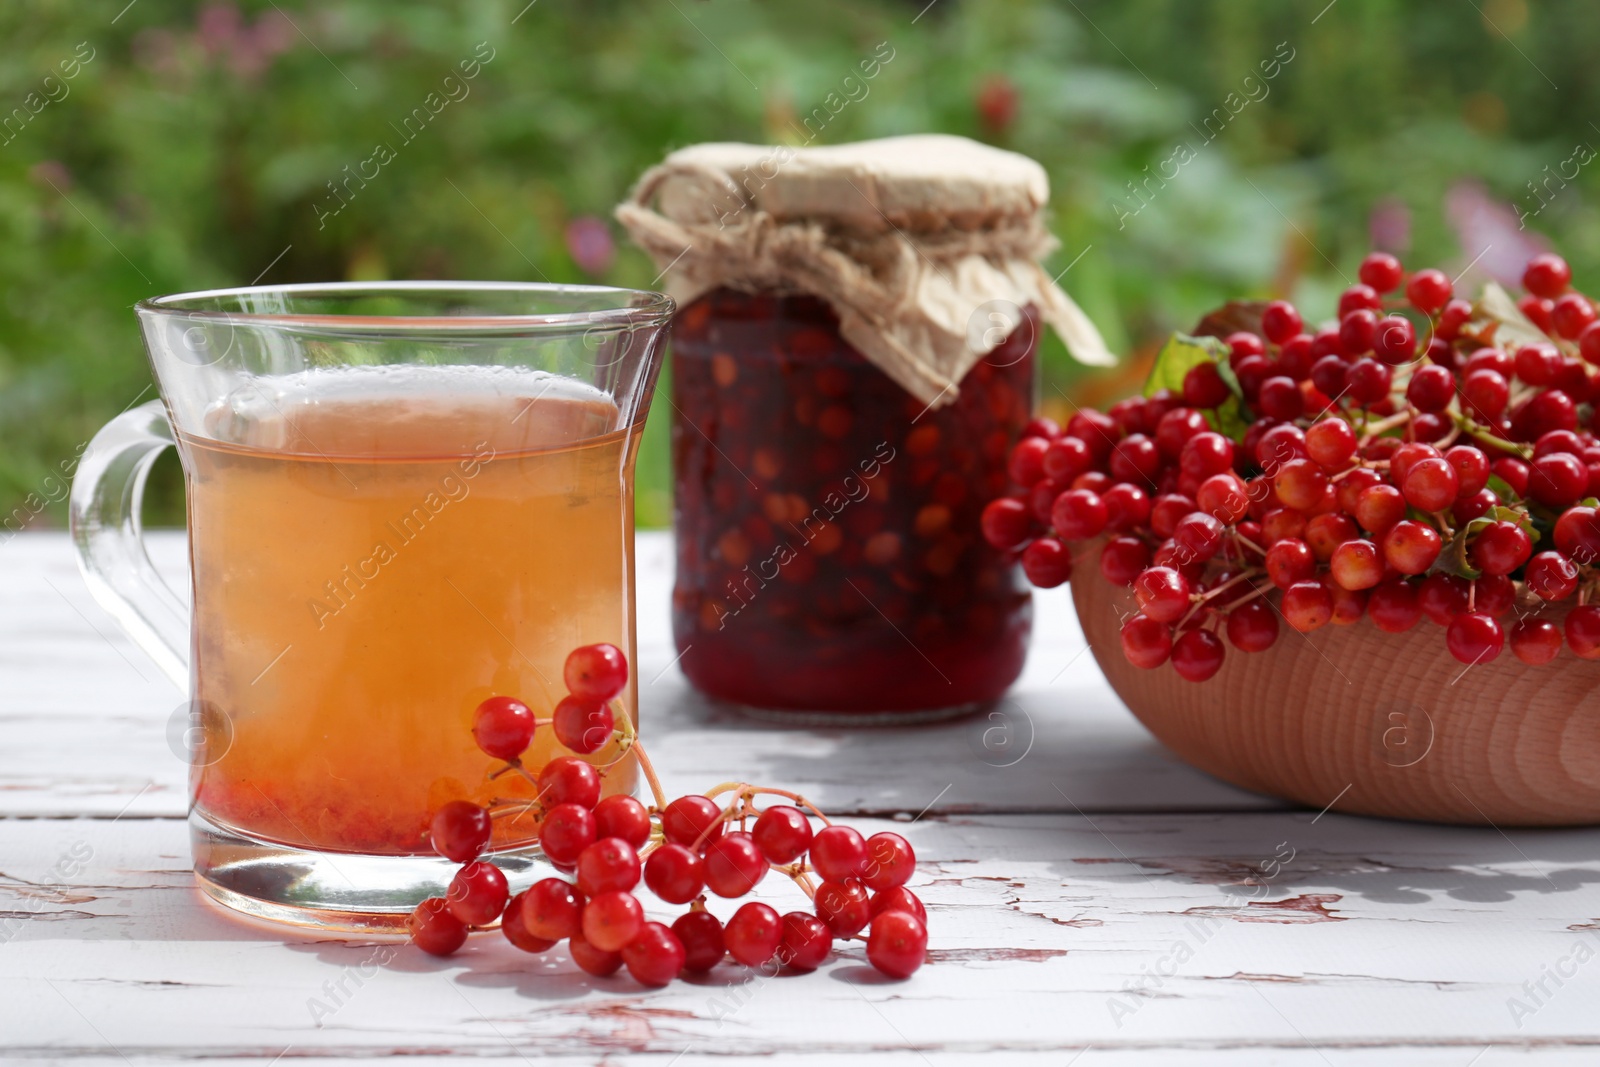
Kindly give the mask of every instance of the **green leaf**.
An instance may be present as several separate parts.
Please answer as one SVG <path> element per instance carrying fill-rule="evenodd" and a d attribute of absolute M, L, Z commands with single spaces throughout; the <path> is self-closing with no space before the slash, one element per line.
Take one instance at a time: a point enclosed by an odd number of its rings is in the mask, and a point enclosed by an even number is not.
<path fill-rule="evenodd" d="M 1488 488 L 1504 503 L 1515 503 L 1520 501 L 1520 497 L 1511 486 L 1498 475 L 1491 474 L 1486 483 Z"/>
<path fill-rule="evenodd" d="M 1229 347 L 1216 337 L 1189 335 L 1175 331 L 1161 350 L 1143 387 L 1143 395 L 1149 397 L 1163 388 L 1181 395 L 1185 376 L 1195 367 L 1207 362 L 1215 364 L 1231 395 L 1223 404 L 1207 413 L 1213 428 L 1236 443 L 1241 442 L 1249 426 L 1242 407 L 1242 391 L 1227 359 Z"/>
<path fill-rule="evenodd" d="M 1548 344 L 1550 340 L 1521 310 L 1507 292 L 1496 283 L 1490 282 L 1484 288 L 1474 309 L 1473 321 L 1477 323 L 1495 323 L 1494 341 L 1497 345 L 1513 352 L 1524 345 Z"/>

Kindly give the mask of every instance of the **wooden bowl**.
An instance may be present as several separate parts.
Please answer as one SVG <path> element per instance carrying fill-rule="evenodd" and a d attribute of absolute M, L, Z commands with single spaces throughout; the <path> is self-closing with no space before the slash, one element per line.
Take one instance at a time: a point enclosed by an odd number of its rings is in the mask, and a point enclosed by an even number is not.
<path fill-rule="evenodd" d="M 1546 667 L 1526 666 L 1507 649 L 1493 661 L 1467 668 L 1447 652 L 1443 630 L 1425 619 L 1405 634 L 1384 634 L 1366 618 L 1351 626 L 1328 625 L 1304 636 L 1285 625 L 1272 648 L 1250 655 L 1229 647 L 1221 671 L 1203 684 L 1184 681 L 1169 665 L 1144 671 L 1127 663 L 1120 648 L 1120 622 L 1137 609 L 1130 590 L 1113 586 L 1100 575 L 1095 550 L 1075 570 L 1071 588 L 1081 625 L 1097 661 L 1116 693 L 1151 732 L 1185 761 L 1241 788 L 1286 798 L 1318 810 L 1502 827 L 1600 824 L 1600 661 L 1579 661 L 1568 649 Z"/>

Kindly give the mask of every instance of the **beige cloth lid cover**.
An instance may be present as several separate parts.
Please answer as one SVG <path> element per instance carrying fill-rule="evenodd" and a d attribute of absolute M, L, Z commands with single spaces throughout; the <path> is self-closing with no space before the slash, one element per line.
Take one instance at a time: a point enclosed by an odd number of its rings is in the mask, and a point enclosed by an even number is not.
<path fill-rule="evenodd" d="M 935 407 L 954 401 L 959 381 L 1021 321 L 1021 309 L 1032 304 L 1080 362 L 1104 366 L 1115 362 L 1094 325 L 1038 264 L 1058 244 L 1042 223 L 1049 183 L 1041 165 L 1026 157 L 951 135 L 919 135 L 810 148 L 713 143 L 681 148 L 645 174 L 615 215 L 668 276 L 666 289 L 683 305 L 715 287 L 812 293 L 827 301 L 839 316 L 841 335 L 912 394 Z"/>

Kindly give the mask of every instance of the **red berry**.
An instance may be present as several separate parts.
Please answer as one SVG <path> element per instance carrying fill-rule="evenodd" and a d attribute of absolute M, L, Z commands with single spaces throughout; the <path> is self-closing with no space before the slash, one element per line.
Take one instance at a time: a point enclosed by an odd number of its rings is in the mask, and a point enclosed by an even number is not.
<path fill-rule="evenodd" d="M 1381 308 L 1382 300 L 1377 290 L 1371 286 L 1361 282 L 1344 290 L 1339 299 L 1337 306 L 1337 316 L 1342 319 L 1352 312 L 1361 309 L 1376 310 Z"/>
<path fill-rule="evenodd" d="M 826 924 L 815 916 L 804 912 L 791 912 L 782 917 L 782 938 L 777 956 L 783 964 L 798 971 L 813 971 L 826 961 L 832 950 L 833 936 Z"/>
<path fill-rule="evenodd" d="M 1072 489 L 1060 495 L 1053 506 L 1051 514 L 1051 524 L 1061 538 L 1068 541 L 1085 540 L 1096 536 L 1104 530 L 1109 518 L 1107 507 L 1099 494 L 1088 489 Z"/>
<path fill-rule="evenodd" d="M 1532 294 L 1527 294 L 1517 301 L 1518 307 L 1529 320 L 1542 331 L 1548 334 L 1552 332 L 1550 317 L 1553 304 L 1552 300 L 1538 297 Z"/>
<path fill-rule="evenodd" d="M 1277 612 L 1264 598 L 1257 598 L 1232 609 L 1227 616 L 1226 631 L 1229 642 L 1235 647 L 1245 652 L 1256 652 L 1265 650 L 1275 643 L 1280 631 Z"/>
<path fill-rule="evenodd" d="M 1455 395 L 1455 377 L 1446 367 L 1431 364 L 1417 368 L 1407 387 L 1407 398 L 1420 412 L 1443 412 Z"/>
<path fill-rule="evenodd" d="M 1348 367 L 1345 372 L 1344 383 L 1344 395 L 1359 406 L 1370 407 L 1388 398 L 1392 382 L 1392 374 L 1388 366 L 1373 359 L 1363 358 Z"/>
<path fill-rule="evenodd" d="M 1387 315 L 1377 322 L 1372 347 L 1379 360 L 1390 366 L 1399 366 L 1410 362 L 1416 358 L 1416 333 L 1411 321 L 1399 315 Z"/>
<path fill-rule="evenodd" d="M 1357 439 L 1348 422 L 1338 417 L 1329 417 L 1314 424 L 1304 433 L 1308 457 L 1327 470 L 1334 471 L 1341 470 L 1348 465 L 1357 448 Z"/>
<path fill-rule="evenodd" d="M 866 840 L 867 863 L 861 877 L 864 884 L 873 891 L 881 891 L 904 885 L 915 872 L 916 862 L 915 853 L 909 842 L 901 835 L 891 832 L 879 832 Z"/>
<path fill-rule="evenodd" d="M 563 678 L 570 694 L 594 702 L 606 702 L 617 696 L 627 684 L 628 670 L 626 658 L 620 648 L 608 643 L 599 643 L 580 647 L 569 654 L 564 666 Z"/>
<path fill-rule="evenodd" d="M 1406 284 L 1405 292 L 1408 299 L 1418 310 L 1430 315 L 1443 307 L 1452 295 L 1452 286 L 1448 277 L 1441 271 L 1434 269 L 1425 269 L 1414 274 Z"/>
<path fill-rule="evenodd" d="M 1391 457 L 1390 476 L 1397 485 L 1403 483 L 1412 466 L 1424 459 L 1439 458 L 1441 454 L 1432 445 L 1418 442 L 1406 442 L 1396 447 Z"/>
<path fill-rule="evenodd" d="M 1036 416 L 1025 425 L 1022 432 L 1022 437 L 1039 437 L 1049 440 L 1054 440 L 1060 437 L 1062 433 L 1061 429 L 1055 421 L 1047 417 Z"/>
<path fill-rule="evenodd" d="M 1553 539 L 1558 550 L 1580 565 L 1590 565 L 1600 559 L 1600 515 L 1595 508 L 1584 505 L 1567 509 L 1556 521 L 1553 532 Z"/>
<path fill-rule="evenodd" d="M 1107 525 L 1110 530 L 1125 532 L 1148 524 L 1152 510 L 1152 504 L 1148 495 L 1137 487 L 1126 483 L 1120 483 L 1110 487 L 1101 497 L 1107 508 Z"/>
<path fill-rule="evenodd" d="M 1030 543 L 1021 555 L 1022 568 L 1030 583 L 1039 588 L 1055 588 L 1066 582 L 1070 577 L 1072 566 L 1071 554 L 1062 542 L 1053 538 L 1041 537 Z"/>
<path fill-rule="evenodd" d="M 986 541 L 992 546 L 1003 551 L 1013 550 L 1027 540 L 1032 530 L 1032 517 L 1023 501 L 1010 498 L 1001 498 L 992 501 L 983 509 L 980 522 L 981 530 Z"/>
<path fill-rule="evenodd" d="M 1330 573 L 1341 588 L 1348 590 L 1361 590 L 1373 588 L 1383 580 L 1384 566 L 1382 554 L 1373 542 L 1365 540 L 1351 540 L 1337 546 L 1330 560 Z"/>
<path fill-rule="evenodd" d="M 1314 574 L 1316 562 L 1315 557 L 1308 544 L 1296 538 L 1286 538 L 1275 542 L 1266 552 L 1265 565 L 1270 580 L 1280 589 L 1286 589 L 1295 583 L 1307 580 Z"/>
<path fill-rule="evenodd" d="M 1452 655 L 1461 662 L 1471 665 L 1492 660 L 1498 656 L 1504 646 L 1504 634 L 1498 622 L 1487 614 L 1480 612 L 1461 614 L 1450 622 L 1446 636 L 1447 646 Z"/>
<path fill-rule="evenodd" d="M 1453 369 L 1456 364 L 1455 352 L 1448 343 L 1458 339 L 1461 329 L 1472 319 L 1473 309 L 1471 302 L 1457 298 L 1450 300 L 1440 314 L 1435 330 L 1435 339 L 1443 342 L 1436 351 L 1430 344 L 1430 356 L 1436 356 L 1442 365 Z"/>
<path fill-rule="evenodd" d="M 1201 363 L 1190 369 L 1184 377 L 1182 390 L 1184 403 L 1191 407 L 1201 409 L 1213 409 L 1224 403 L 1233 394 L 1214 363 Z"/>
<path fill-rule="evenodd" d="M 615 837 L 599 839 L 580 852 L 577 863 L 576 882 L 581 892 L 591 899 L 608 892 L 632 890 L 639 882 L 641 870 L 637 853 L 626 841 Z"/>
<path fill-rule="evenodd" d="M 1182 634 L 1173 644 L 1171 658 L 1174 670 L 1184 679 L 1193 682 L 1205 681 L 1215 675 L 1222 665 L 1225 649 L 1223 642 L 1211 632 L 1203 629 L 1195 629 Z"/>
<path fill-rule="evenodd" d="M 1470 595 L 1470 587 L 1466 581 L 1456 576 L 1436 573 L 1428 576 L 1418 587 L 1417 600 L 1419 608 L 1436 625 L 1448 626 L 1451 621 L 1458 616 L 1466 613 Z"/>
<path fill-rule="evenodd" d="M 1509 401 L 1509 385 L 1504 375 L 1490 368 L 1478 368 L 1469 372 L 1463 380 L 1462 387 L 1463 407 L 1471 414 L 1483 421 L 1492 421 L 1498 418 L 1504 411 Z"/>
<path fill-rule="evenodd" d="M 868 959 L 875 968 L 891 978 L 906 979 L 925 962 L 927 947 L 927 930 L 921 920 L 906 912 L 892 911 L 879 916 L 872 924 L 867 950 Z"/>
<path fill-rule="evenodd" d="M 751 967 L 758 967 L 773 958 L 782 942 L 784 925 L 778 913 L 769 905 L 759 902 L 749 902 L 739 908 L 724 927 L 724 936 L 727 952 L 737 961 Z"/>
<path fill-rule="evenodd" d="M 1302 317 L 1293 304 L 1282 300 L 1275 300 L 1267 304 L 1262 313 L 1262 331 L 1268 341 L 1274 344 L 1281 345 L 1301 332 L 1303 325 Z"/>
<path fill-rule="evenodd" d="M 1566 290 L 1571 278 L 1570 268 L 1563 258 L 1553 253 L 1542 253 L 1533 257 L 1526 266 L 1522 279 L 1523 286 L 1532 295 L 1548 299 L 1559 297 Z"/>
<path fill-rule="evenodd" d="M 1054 481 L 1067 482 L 1092 468 L 1094 459 L 1087 447 L 1076 437 L 1065 435 L 1052 440 L 1042 460 L 1045 476 Z"/>
<path fill-rule="evenodd" d="M 868 863 L 867 845 L 861 834 L 852 828 L 836 824 L 825 827 L 814 835 L 811 845 L 810 858 L 812 867 L 825 880 L 839 882 L 860 878 Z"/>
<path fill-rule="evenodd" d="M 584 899 L 572 884 L 560 878 L 547 878 L 535 883 L 525 892 L 519 895 L 523 902 L 523 926 L 530 935 L 550 941 L 560 941 L 580 933 Z"/>
<path fill-rule="evenodd" d="M 1144 615 L 1159 622 L 1170 623 L 1176 621 L 1189 610 L 1190 586 L 1188 580 L 1176 570 L 1170 567 L 1158 566 L 1145 570 L 1134 583 L 1134 591 Z"/>
<path fill-rule="evenodd" d="M 648 922 L 634 939 L 621 950 L 622 958 L 631 976 L 642 985 L 656 987 L 667 985 L 685 967 L 686 949 L 672 930 L 659 922 Z"/>
<path fill-rule="evenodd" d="M 1389 565 L 1402 574 L 1412 575 L 1422 573 L 1432 566 L 1442 548 L 1442 541 L 1438 533 L 1433 528 L 1411 520 L 1401 520 L 1389 528 L 1383 535 L 1382 545 L 1384 556 Z"/>
<path fill-rule="evenodd" d="M 1369 593 L 1363 590 L 1346 590 L 1329 580 L 1324 580 L 1323 584 L 1328 590 L 1332 599 L 1333 611 L 1330 621 L 1335 625 L 1351 625 L 1359 621 L 1365 613 Z"/>
<path fill-rule="evenodd" d="M 1379 293 L 1387 293 L 1399 287 L 1403 278 L 1403 270 L 1400 261 L 1392 255 L 1384 252 L 1372 252 L 1362 261 L 1358 274 L 1361 282 Z"/>
<path fill-rule="evenodd" d="M 674 800 L 664 809 L 662 817 L 662 830 L 667 841 L 687 846 L 693 849 L 700 848 L 723 833 L 722 810 L 715 802 L 702 795 L 687 795 Z"/>
<path fill-rule="evenodd" d="M 596 841 L 596 827 L 592 811 L 577 804 L 563 803 L 547 809 L 540 831 L 540 846 L 546 857 L 553 863 L 562 867 L 570 867 L 576 864 L 582 852 Z"/>
<path fill-rule="evenodd" d="M 1312 631 L 1327 623 L 1332 617 L 1334 608 L 1333 596 L 1326 586 L 1314 579 L 1295 583 L 1283 591 L 1282 598 L 1282 609 L 1284 617 L 1291 627 L 1303 633 Z"/>
<path fill-rule="evenodd" d="M 1307 523 L 1304 536 L 1316 559 L 1321 562 L 1329 561 L 1340 544 L 1359 538 L 1360 532 L 1356 524 L 1349 516 L 1337 511 L 1331 511 L 1313 516 Z"/>
<path fill-rule="evenodd" d="M 1575 607 L 1568 615 L 1564 624 L 1564 635 L 1568 646 L 1578 656 L 1583 659 L 1600 659 L 1600 606 L 1592 605 Z"/>
<path fill-rule="evenodd" d="M 510 900 L 503 913 L 501 930 L 507 940 L 520 950 L 531 953 L 541 953 L 549 950 L 558 943 L 554 940 L 536 937 L 527 930 L 524 924 L 524 905 L 526 892 L 517 895 Z"/>
<path fill-rule="evenodd" d="M 1532 551 L 1532 542 L 1528 534 L 1515 523 L 1501 521 L 1492 523 L 1479 532 L 1468 551 L 1472 565 L 1485 575 L 1494 576 L 1509 575 L 1528 561 Z"/>
<path fill-rule="evenodd" d="M 1471 496 L 1479 492 L 1486 486 L 1490 471 L 1489 460 L 1483 451 L 1475 447 L 1467 445 L 1455 445 L 1444 452 L 1443 457 L 1455 470 L 1458 480 L 1458 499 Z"/>
<path fill-rule="evenodd" d="M 604 798 L 594 808 L 597 838 L 613 837 L 622 839 L 635 849 L 641 849 L 650 841 L 651 821 L 648 809 L 633 797 L 619 794 Z"/>
<path fill-rule="evenodd" d="M 903 911 L 915 915 L 926 924 L 926 910 L 919 898 L 911 891 L 902 886 L 887 890 L 873 895 L 870 900 L 869 911 L 871 917 L 875 918 L 883 912 L 892 910 Z"/>
<path fill-rule="evenodd" d="M 623 966 L 623 958 L 621 952 L 601 950 L 585 940 L 581 933 L 573 935 L 568 942 L 568 951 L 578 967 L 586 973 L 596 977 L 606 977 L 613 974 Z"/>
<path fill-rule="evenodd" d="M 756 821 L 750 834 L 768 863 L 782 865 L 791 863 L 802 855 L 809 846 L 813 836 L 813 831 L 809 820 L 801 810 L 789 805 L 776 805 L 766 809 Z"/>
<path fill-rule="evenodd" d="M 851 880 L 845 883 L 825 881 L 819 886 L 813 901 L 816 913 L 828 926 L 835 936 L 846 937 L 853 935 L 866 926 L 871 918 L 870 903 L 866 889 L 859 881 Z"/>
<path fill-rule="evenodd" d="M 1190 437 L 1182 447 L 1179 457 L 1180 469 L 1185 473 L 1201 479 L 1222 472 L 1231 471 L 1234 460 L 1234 448 L 1232 442 L 1222 435 L 1207 430 Z"/>
<path fill-rule="evenodd" d="M 687 903 L 695 899 L 704 889 L 703 863 L 700 856 L 686 846 L 668 842 L 650 854 L 644 865 L 643 877 L 648 888 L 665 902 L 675 904 Z"/>
<path fill-rule="evenodd" d="M 1509 613 L 1514 606 L 1517 594 L 1515 583 L 1506 576 L 1482 576 L 1473 582 L 1471 596 L 1476 610 L 1492 617 L 1499 617 Z"/>
<path fill-rule="evenodd" d="M 1141 540 L 1129 537 L 1119 537 L 1111 540 L 1103 547 L 1100 559 L 1101 574 L 1113 584 L 1124 586 L 1131 585 L 1141 572 L 1150 564 L 1150 551 Z"/>
<path fill-rule="evenodd" d="M 1136 614 L 1124 623 L 1120 632 L 1121 645 L 1126 658 L 1132 665 L 1144 669 L 1152 669 L 1166 662 L 1172 650 L 1172 637 L 1170 628 L 1165 624 L 1142 614 Z"/>
<path fill-rule="evenodd" d="M 1586 328 L 1596 321 L 1595 307 L 1580 293 L 1568 293 L 1555 300 L 1551 312 L 1551 323 L 1560 336 L 1569 340 L 1576 340 Z"/>
<path fill-rule="evenodd" d="M 1520 460 L 1510 457 L 1502 457 L 1491 462 L 1491 473 L 1505 482 L 1518 497 L 1526 496 L 1531 478 L 1531 470 L 1528 465 Z"/>
<path fill-rule="evenodd" d="M 465 943 L 468 934 L 467 927 L 452 913 L 446 900 L 442 898 L 429 898 L 418 904 L 408 918 L 407 927 L 411 941 L 428 954 L 442 957 L 451 955 Z"/>
<path fill-rule="evenodd" d="M 1367 308 L 1359 308 L 1352 311 L 1342 317 L 1340 324 L 1340 345 L 1342 354 L 1351 360 L 1372 350 L 1378 331 L 1378 317 L 1375 311 Z"/>
<path fill-rule="evenodd" d="M 1378 629 L 1387 633 L 1398 633 L 1408 631 L 1420 620 L 1422 613 L 1415 588 L 1400 579 L 1391 579 L 1378 583 L 1369 594 L 1368 611 Z"/>
<path fill-rule="evenodd" d="M 1211 476 L 1201 483 L 1196 492 L 1196 504 L 1199 510 L 1218 519 L 1225 524 L 1231 524 L 1243 519 L 1248 512 L 1249 501 L 1245 484 L 1233 473 L 1225 472 Z"/>
<path fill-rule="evenodd" d="M 1550 662 L 1559 654 L 1562 643 L 1561 631 L 1550 621 L 1539 618 L 1525 618 L 1517 623 L 1509 635 L 1509 643 L 1512 651 L 1521 662 L 1531 665 L 1542 665 Z"/>
<path fill-rule="evenodd" d="M 631 892 L 613 890 L 601 894 L 591 899 L 584 905 L 582 915 L 582 937 L 591 945 L 603 951 L 619 951 L 642 932 L 645 922 L 642 906 Z"/>
<path fill-rule="evenodd" d="M 1579 353 L 1584 360 L 1591 364 L 1600 365 L 1600 323 L 1591 323 L 1578 338 Z"/>
<path fill-rule="evenodd" d="M 1341 355 L 1334 354 L 1321 357 L 1312 366 L 1310 372 L 1310 381 L 1323 394 L 1332 397 L 1338 397 L 1345 392 L 1347 364 Z"/>
<path fill-rule="evenodd" d="M 1012 481 L 1021 486 L 1030 487 L 1046 476 L 1044 465 L 1044 459 L 1051 446 L 1051 441 L 1045 438 L 1024 436 L 1012 450 L 1008 466 L 1008 472 Z"/>
<path fill-rule="evenodd" d="M 726 898 L 736 898 L 746 894 L 763 879 L 768 869 L 767 862 L 750 834 L 741 830 L 727 833 L 707 846 L 703 858 L 703 872 L 707 888 L 716 895 Z"/>
<path fill-rule="evenodd" d="M 1588 470 L 1581 460 L 1569 454 L 1555 453 L 1534 459 L 1528 489 L 1533 498 L 1541 503 L 1554 508 L 1565 508 L 1577 503 L 1588 489 Z"/>
<path fill-rule="evenodd" d="M 590 754 L 598 751 L 611 739 L 614 728 L 614 715 L 608 705 L 569 695 L 558 702 L 552 714 L 552 728 L 558 741 L 569 750 L 581 754 Z"/>
<path fill-rule="evenodd" d="M 1572 560 L 1556 551 L 1542 551 L 1528 561 L 1525 577 L 1527 588 L 1543 600 L 1552 602 L 1566 599 L 1576 592 L 1579 577 L 1577 568 Z"/>
<path fill-rule="evenodd" d="M 1265 347 L 1260 337 L 1247 331 L 1237 331 L 1225 337 L 1224 342 L 1230 349 L 1230 358 L 1236 365 L 1238 360 L 1254 356 L 1262 356 L 1265 352 Z"/>
<path fill-rule="evenodd" d="M 1255 406 L 1266 416 L 1282 420 L 1291 420 L 1299 417 L 1305 408 L 1304 399 L 1298 384 L 1293 378 L 1282 375 L 1269 377 L 1263 381 L 1258 393 Z"/>
<path fill-rule="evenodd" d="M 701 972 L 709 970 L 722 960 L 726 953 L 726 948 L 722 923 L 708 911 L 694 910 L 679 917 L 671 928 L 685 950 L 684 971 Z"/>
<path fill-rule="evenodd" d="M 1225 528 L 1220 520 L 1204 512 L 1196 511 L 1182 519 L 1174 530 L 1173 541 L 1188 560 L 1200 562 L 1213 558 L 1221 548 Z"/>
<path fill-rule="evenodd" d="M 446 900 L 453 915 L 466 926 L 487 926 L 499 918 L 506 909 L 509 896 L 508 884 L 505 875 L 495 865 L 481 861 L 475 861 L 460 868 L 447 888 Z"/>
<path fill-rule="evenodd" d="M 492 821 L 487 810 L 467 800 L 453 800 L 445 803 L 436 811 L 430 823 L 429 840 L 437 853 L 454 862 L 463 863 L 476 859 L 488 845 L 492 832 Z"/>
<path fill-rule="evenodd" d="M 1178 523 L 1197 508 L 1195 501 L 1181 493 L 1164 493 L 1156 499 L 1151 509 L 1150 526 L 1155 535 L 1163 538 L 1172 536 Z"/>
<path fill-rule="evenodd" d="M 511 697 L 495 696 L 484 700 L 475 710 L 472 730 L 475 741 L 481 750 L 492 757 L 509 761 L 517 758 L 524 752 L 530 743 L 535 731 L 535 715 L 527 705 Z"/>
<path fill-rule="evenodd" d="M 1414 462 L 1406 471 L 1402 487 L 1405 498 L 1410 505 L 1426 512 L 1442 511 L 1455 501 L 1459 488 L 1459 480 L 1454 468 L 1445 459 L 1431 457 Z"/>
<path fill-rule="evenodd" d="M 538 774 L 539 797 L 547 807 L 567 803 L 576 804 L 586 809 L 593 809 L 600 800 L 601 785 L 598 773 L 592 765 L 575 757 L 563 756 L 550 760 Z"/>

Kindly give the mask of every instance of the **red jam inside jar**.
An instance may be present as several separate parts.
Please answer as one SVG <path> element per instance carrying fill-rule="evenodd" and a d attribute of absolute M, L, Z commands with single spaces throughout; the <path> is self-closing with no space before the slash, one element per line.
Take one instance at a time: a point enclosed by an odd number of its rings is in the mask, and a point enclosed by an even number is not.
<path fill-rule="evenodd" d="M 874 714 L 903 720 L 959 714 L 999 698 L 1022 670 L 1031 624 L 1031 599 L 1013 558 L 986 545 L 978 525 L 984 502 L 1007 491 L 1006 456 L 1031 415 L 1038 326 L 1033 310 L 1005 341 L 966 374 L 955 401 L 935 409 L 910 394 L 840 337 L 836 315 L 820 298 L 715 290 L 686 306 L 672 327 L 677 568 L 672 619 L 681 668 L 709 696 L 755 709 L 857 719 Z"/>

